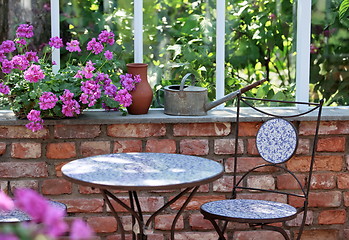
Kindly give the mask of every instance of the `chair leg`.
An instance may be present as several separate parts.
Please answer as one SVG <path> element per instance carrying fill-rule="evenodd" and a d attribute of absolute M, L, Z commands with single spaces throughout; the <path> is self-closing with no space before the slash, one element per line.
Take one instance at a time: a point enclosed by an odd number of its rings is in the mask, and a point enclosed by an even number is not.
<path fill-rule="evenodd" d="M 224 226 L 222 230 L 214 219 L 207 218 L 205 219 L 209 220 L 214 227 L 216 231 L 219 236 L 218 240 L 226 240 L 226 238 L 224 236 L 224 232 L 226 228 L 226 226 L 227 222 Z"/>
<path fill-rule="evenodd" d="M 301 225 L 299 229 L 298 236 L 297 235 L 297 240 L 300 240 L 301 238 L 301 236 L 303 232 L 306 220 L 307 214 L 307 206 L 305 206 L 304 209 L 303 213 L 303 217 Z"/>
<path fill-rule="evenodd" d="M 288 234 L 287 234 L 285 230 L 279 227 L 274 226 L 270 225 L 262 225 L 261 227 L 262 229 L 276 231 L 282 234 L 285 239 L 286 240 L 290 240 L 290 238 Z"/>

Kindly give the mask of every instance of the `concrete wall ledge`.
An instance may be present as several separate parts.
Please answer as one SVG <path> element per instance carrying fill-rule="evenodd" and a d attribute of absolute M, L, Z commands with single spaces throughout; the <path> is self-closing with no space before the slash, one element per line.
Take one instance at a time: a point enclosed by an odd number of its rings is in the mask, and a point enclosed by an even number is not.
<path fill-rule="evenodd" d="M 150 109 L 148 114 L 140 115 L 130 115 L 122 116 L 122 112 L 109 112 L 102 110 L 85 110 L 82 115 L 77 118 L 71 118 L 56 120 L 45 120 L 45 124 L 49 125 L 60 124 L 70 125 L 79 124 L 113 124 L 136 123 L 182 123 L 205 122 L 234 122 L 235 120 L 236 108 L 227 108 L 210 110 L 206 116 L 173 116 L 164 114 L 164 109 L 158 108 L 160 109 Z M 342 121 L 349 120 L 349 107 L 324 107 L 322 117 L 322 121 Z M 0 110 L 0 125 L 22 125 L 27 123 L 27 120 L 18 120 L 10 110 Z M 261 119 L 262 115 L 251 109 L 244 109 L 243 107 L 242 112 L 243 114 L 241 120 L 245 122 L 252 121 L 258 121 Z M 281 114 L 288 114 L 293 115 L 299 113 L 300 111 L 293 107 L 282 107 L 278 108 L 263 108 L 267 111 L 276 111 Z M 310 121 L 316 120 L 314 116 L 309 116 L 297 120 Z"/>

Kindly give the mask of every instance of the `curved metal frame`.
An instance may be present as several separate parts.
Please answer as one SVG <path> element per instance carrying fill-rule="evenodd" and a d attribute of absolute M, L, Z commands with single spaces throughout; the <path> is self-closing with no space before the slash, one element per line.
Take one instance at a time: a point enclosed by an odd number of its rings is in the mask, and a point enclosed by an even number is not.
<path fill-rule="evenodd" d="M 235 135 L 235 141 L 234 148 L 235 146 L 233 170 L 233 187 L 231 199 L 235 199 L 238 193 L 237 189 L 255 190 L 287 195 L 304 198 L 304 202 L 302 207 L 297 208 L 297 213 L 295 217 L 300 213 L 303 212 L 303 216 L 297 239 L 300 240 L 301 236 L 303 232 L 307 215 L 308 205 L 308 199 L 313 168 L 315 159 L 315 155 L 318 138 L 318 135 L 322 110 L 323 100 L 318 103 L 313 103 L 297 102 L 273 100 L 246 97 L 242 97 L 239 93 L 237 104 Z M 240 119 L 239 119 L 241 108 L 241 102 L 245 103 L 246 105 L 263 114 L 271 117 L 284 119 L 287 118 L 292 118 L 302 116 L 310 113 L 316 110 L 318 110 L 316 122 L 315 132 L 313 136 L 313 141 L 312 145 L 311 158 L 308 175 L 304 187 L 295 174 L 283 166 L 284 162 L 280 163 L 267 163 L 256 166 L 243 174 L 239 180 L 237 180 L 238 150 L 239 127 Z M 299 194 L 288 192 L 284 192 L 276 190 L 261 189 L 257 188 L 240 186 L 249 174 L 258 169 L 264 167 L 271 167 L 269 166 L 280 168 L 291 175 L 295 179 L 303 194 Z M 300 113 L 286 116 L 267 112 L 260 109 L 254 106 L 247 101 L 256 101 L 273 102 L 284 103 L 291 103 L 312 106 L 311 108 Z M 226 220 L 227 217 L 221 218 L 214 216 L 211 214 L 202 210 L 201 213 L 205 216 L 203 217 L 211 222 L 219 236 L 219 240 L 224 240 L 226 239 L 224 235 L 229 221 L 237 221 L 232 219 Z M 259 227 L 262 229 L 276 231 L 280 233 L 286 240 L 290 240 L 291 238 L 283 228 L 275 225 L 268 225 L 274 221 L 271 221 L 266 223 L 262 221 L 259 223 L 252 223 L 252 220 L 249 227 Z M 220 227 L 217 221 L 223 220 L 224 224 Z M 285 219 L 278 222 L 284 222 L 290 219 Z"/>
<path fill-rule="evenodd" d="M 139 229 L 139 233 L 135 233 L 133 228 L 133 235 L 132 239 L 143 240 L 148 240 L 144 230 L 147 230 L 151 223 L 155 218 L 158 215 L 165 209 L 171 205 L 187 193 L 190 192 L 187 198 L 181 207 L 178 211 L 172 223 L 171 228 L 171 240 L 174 240 L 175 227 L 178 220 L 185 208 L 198 190 L 199 186 L 194 187 L 189 187 L 183 190 L 172 199 L 159 209 L 151 215 L 149 219 L 144 223 L 143 212 L 141 206 L 139 202 L 138 196 L 136 191 L 129 191 L 129 195 L 130 207 L 113 194 L 107 190 L 103 189 L 102 194 L 108 206 L 111 210 L 116 220 L 121 233 L 121 240 L 125 240 L 125 231 L 120 217 L 109 199 L 113 200 L 126 210 L 132 215 L 132 225 L 134 229 L 136 222 L 137 222 Z M 136 206 L 137 210 L 134 210 Z"/>

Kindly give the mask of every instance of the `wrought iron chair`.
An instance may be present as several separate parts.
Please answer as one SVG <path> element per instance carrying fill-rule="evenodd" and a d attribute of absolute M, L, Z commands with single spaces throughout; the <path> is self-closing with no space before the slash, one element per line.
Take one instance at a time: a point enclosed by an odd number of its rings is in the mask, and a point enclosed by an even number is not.
<path fill-rule="evenodd" d="M 228 222 L 248 223 L 251 228 L 255 229 L 259 228 L 267 230 L 272 230 L 281 233 L 286 240 L 297 238 L 288 232 L 283 228 L 285 222 L 296 218 L 299 214 L 303 214 L 297 237 L 300 240 L 306 221 L 311 177 L 314 164 L 320 120 L 323 102 L 317 103 L 290 102 L 250 98 L 239 95 L 237 101 L 237 111 L 235 137 L 235 152 L 233 170 L 233 187 L 231 199 L 221 200 L 209 202 L 202 205 L 200 210 L 204 217 L 212 223 L 219 236 L 219 240 L 225 240 L 227 226 Z M 238 150 L 239 139 L 244 138 L 239 136 L 240 117 L 242 103 L 258 111 L 261 115 L 262 123 L 255 136 L 256 148 L 261 158 L 263 163 L 252 167 L 249 171 L 243 172 L 239 171 L 239 161 L 244 160 Z M 298 135 L 297 128 L 292 122 L 294 118 L 310 114 L 316 117 L 316 123 L 313 134 L 306 137 L 311 139 L 311 153 L 308 171 L 300 174 L 291 172 L 287 167 L 287 162 L 296 152 L 298 144 Z M 279 174 L 287 174 L 293 179 L 299 188 L 292 192 L 290 190 L 284 191 L 282 189 L 268 188 L 249 184 L 248 179 L 254 175 L 260 175 L 265 168 L 273 172 L 274 177 Z M 297 104 L 302 105 L 307 105 L 304 111 L 299 110 L 296 114 L 284 116 L 274 112 L 271 108 L 267 112 L 261 108 L 253 106 L 256 101 Z M 261 200 L 255 200 L 257 195 L 264 192 L 279 194 L 278 196 L 285 196 L 281 202 Z M 294 207 L 287 203 L 290 197 L 302 199 L 302 207 Z M 244 195 L 248 195 L 250 199 L 244 199 Z"/>

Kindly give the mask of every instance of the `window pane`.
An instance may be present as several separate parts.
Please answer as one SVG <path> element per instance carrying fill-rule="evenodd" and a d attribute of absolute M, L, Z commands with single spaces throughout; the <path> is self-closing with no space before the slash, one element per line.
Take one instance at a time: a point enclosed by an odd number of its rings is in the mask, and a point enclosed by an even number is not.
<path fill-rule="evenodd" d="M 316 101 L 320 98 L 325 99 L 325 104 L 334 106 L 339 105 L 349 105 L 349 76 L 348 72 L 349 62 L 349 46 L 347 43 L 349 39 L 348 22 L 339 21 L 338 8 L 341 1 L 339 0 L 318 0 L 313 2 L 312 11 L 312 34 L 311 57 L 311 86 L 311 94 L 310 96 L 311 100 Z"/>
<path fill-rule="evenodd" d="M 275 0 L 250 0 L 246 1 L 241 0 L 232 2 L 229 0 L 227 16 L 227 35 L 226 40 L 227 62 L 227 83 L 228 87 L 235 84 L 238 78 L 244 84 L 267 77 L 270 77 L 270 83 L 259 89 L 257 97 L 264 97 L 290 100 L 294 98 L 295 72 L 295 41 L 293 41 L 296 32 L 293 23 L 296 19 L 296 10 L 293 1 Z"/>

